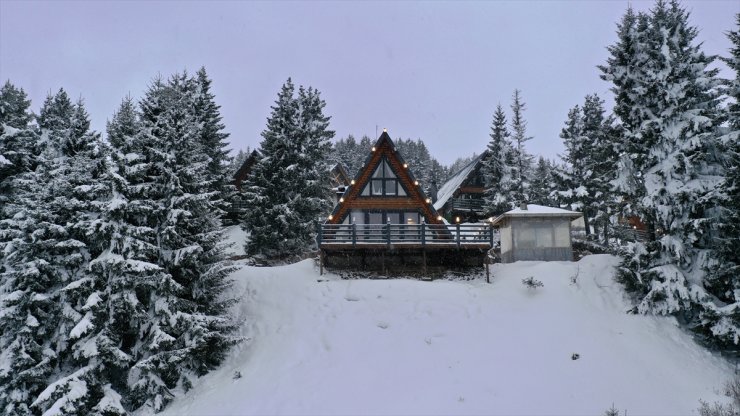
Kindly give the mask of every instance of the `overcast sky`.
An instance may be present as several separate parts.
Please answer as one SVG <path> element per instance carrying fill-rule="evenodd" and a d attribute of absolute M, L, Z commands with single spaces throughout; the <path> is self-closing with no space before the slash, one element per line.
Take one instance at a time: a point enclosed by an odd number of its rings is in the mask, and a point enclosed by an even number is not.
<path fill-rule="evenodd" d="M 249 2 L 39 1 L 0 1 L 0 78 L 25 89 L 36 112 L 48 92 L 64 87 L 73 98 L 84 97 L 95 129 L 101 131 L 126 94 L 140 98 L 153 77 L 185 69 L 191 72 L 206 66 L 234 149 L 257 146 L 279 88 L 289 76 L 298 85 L 312 86 L 320 90 L 338 137 L 372 135 L 386 126 L 392 138 L 421 138 L 443 164 L 484 149 L 487 142 L 492 114 L 498 102 L 508 108 L 513 89 L 520 89 L 527 105 L 525 115 L 532 140 L 527 144 L 530 152 L 552 158 L 563 151 L 558 135 L 570 107 L 581 102 L 584 95 L 595 92 L 610 101 L 607 83 L 600 80 L 595 66 L 606 61 L 606 46 L 615 41 L 615 26 L 629 3 L 625 1 L 357 2 Z M 685 1 L 707 53 L 727 55 L 730 44 L 723 32 L 734 28 L 734 14 L 740 12 L 740 1 Z M 636 10 L 649 10 L 652 1 L 631 1 Z"/>

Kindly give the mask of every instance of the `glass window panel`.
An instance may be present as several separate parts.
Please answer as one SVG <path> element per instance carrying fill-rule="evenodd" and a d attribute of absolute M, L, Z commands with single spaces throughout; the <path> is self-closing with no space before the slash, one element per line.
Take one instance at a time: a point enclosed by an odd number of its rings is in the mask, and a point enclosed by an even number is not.
<path fill-rule="evenodd" d="M 385 194 L 388 195 L 396 195 L 396 189 L 397 181 L 392 179 L 390 180 L 385 180 Z"/>
<path fill-rule="evenodd" d="M 374 172 L 372 176 L 374 178 L 382 178 L 383 176 L 383 163 L 380 163 Z"/>
<path fill-rule="evenodd" d="M 368 220 L 368 224 L 383 224 L 383 217 L 382 213 L 378 212 L 370 212 L 368 216 L 369 222 Z"/>
<path fill-rule="evenodd" d="M 388 221 L 392 224 L 400 224 L 401 218 L 401 214 L 397 212 L 393 213 L 387 213 L 387 221 Z"/>
<path fill-rule="evenodd" d="M 395 174 L 387 162 L 388 161 L 384 161 L 385 177 L 388 178 L 395 178 L 396 176 Z"/>
<path fill-rule="evenodd" d="M 350 215 L 352 219 L 352 223 L 359 224 L 364 224 L 365 220 L 365 214 L 363 211 L 359 210 L 353 210 Z"/>
<path fill-rule="evenodd" d="M 397 194 L 400 196 L 407 196 L 407 194 L 401 183 L 399 181 L 397 189 Z"/>
<path fill-rule="evenodd" d="M 369 196 L 370 194 L 370 188 L 371 186 L 369 182 L 363 189 L 361 193 L 362 196 Z"/>
<path fill-rule="evenodd" d="M 417 212 L 405 212 L 404 215 L 404 223 L 407 224 L 419 224 L 420 222 L 419 217 L 419 213 Z"/>
<path fill-rule="evenodd" d="M 518 222 L 514 224 L 513 223 L 514 237 L 515 248 L 534 248 L 536 241 L 536 233 L 535 229 L 525 222 Z"/>
<path fill-rule="evenodd" d="M 371 181 L 372 187 L 372 194 L 375 195 L 382 195 L 383 193 L 383 189 L 382 184 L 383 186 L 383 180 L 380 180 L 374 179 Z"/>

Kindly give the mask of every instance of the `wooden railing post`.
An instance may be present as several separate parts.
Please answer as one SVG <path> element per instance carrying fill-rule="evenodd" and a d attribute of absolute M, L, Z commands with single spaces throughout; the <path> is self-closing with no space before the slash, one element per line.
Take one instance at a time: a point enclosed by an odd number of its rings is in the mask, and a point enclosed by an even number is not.
<path fill-rule="evenodd" d="M 353 222 L 352 225 L 352 244 L 354 248 L 356 245 L 356 223 Z"/>
<path fill-rule="evenodd" d="M 388 247 L 390 247 L 391 243 L 391 224 L 390 220 L 388 220 L 386 226 L 386 233 L 387 231 L 386 238 Z"/>
<path fill-rule="evenodd" d="M 458 222 L 456 225 L 456 233 L 457 245 L 459 248 L 460 244 L 460 225 Z"/>
<path fill-rule="evenodd" d="M 421 242 L 423 248 L 425 246 L 426 236 L 425 225 L 425 220 L 422 220 L 421 227 Z"/>
<path fill-rule="evenodd" d="M 490 245 L 492 249 L 494 245 L 494 229 L 493 224 L 490 224 L 489 228 L 490 238 Z"/>

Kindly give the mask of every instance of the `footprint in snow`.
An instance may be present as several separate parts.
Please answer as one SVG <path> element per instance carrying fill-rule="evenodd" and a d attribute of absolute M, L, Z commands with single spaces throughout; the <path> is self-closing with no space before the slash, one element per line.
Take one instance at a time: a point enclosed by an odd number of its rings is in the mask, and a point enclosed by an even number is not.
<path fill-rule="evenodd" d="M 378 322 L 376 326 L 382 329 L 387 329 L 389 326 L 390 325 L 386 322 Z"/>
<path fill-rule="evenodd" d="M 360 300 L 359 297 L 348 295 L 349 296 L 345 296 L 345 300 L 351 302 L 356 302 Z"/>

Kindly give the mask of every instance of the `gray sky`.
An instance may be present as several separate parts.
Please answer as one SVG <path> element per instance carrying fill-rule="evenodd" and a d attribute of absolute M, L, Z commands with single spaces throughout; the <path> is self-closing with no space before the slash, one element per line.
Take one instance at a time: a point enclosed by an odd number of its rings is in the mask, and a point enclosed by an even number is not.
<path fill-rule="evenodd" d="M 610 108 L 609 84 L 599 79 L 596 65 L 606 61 L 606 46 L 615 41 L 615 26 L 629 3 L 622 1 L 363 2 L 208 2 L 142 1 L 54 2 L 0 0 L 0 78 L 27 90 L 36 112 L 48 92 L 63 87 L 74 97 L 84 97 L 95 129 L 104 131 L 105 123 L 127 93 L 139 99 L 153 77 L 187 69 L 192 73 L 204 64 L 213 82 L 213 86 L 233 148 L 256 147 L 279 88 L 290 75 L 295 83 L 320 89 L 338 137 L 370 135 L 386 126 L 392 138 L 422 138 L 441 163 L 484 150 L 495 105 L 500 102 L 508 111 L 512 90 L 519 87 L 527 104 L 526 116 L 530 135 L 529 152 L 553 158 L 563 150 L 558 135 L 570 107 L 581 103 L 585 94 L 596 92 L 606 99 Z M 727 55 L 730 44 L 723 32 L 734 28 L 734 14 L 740 12 L 740 0 L 685 1 L 707 53 Z M 648 10 L 652 1 L 631 1 L 636 10 Z"/>

